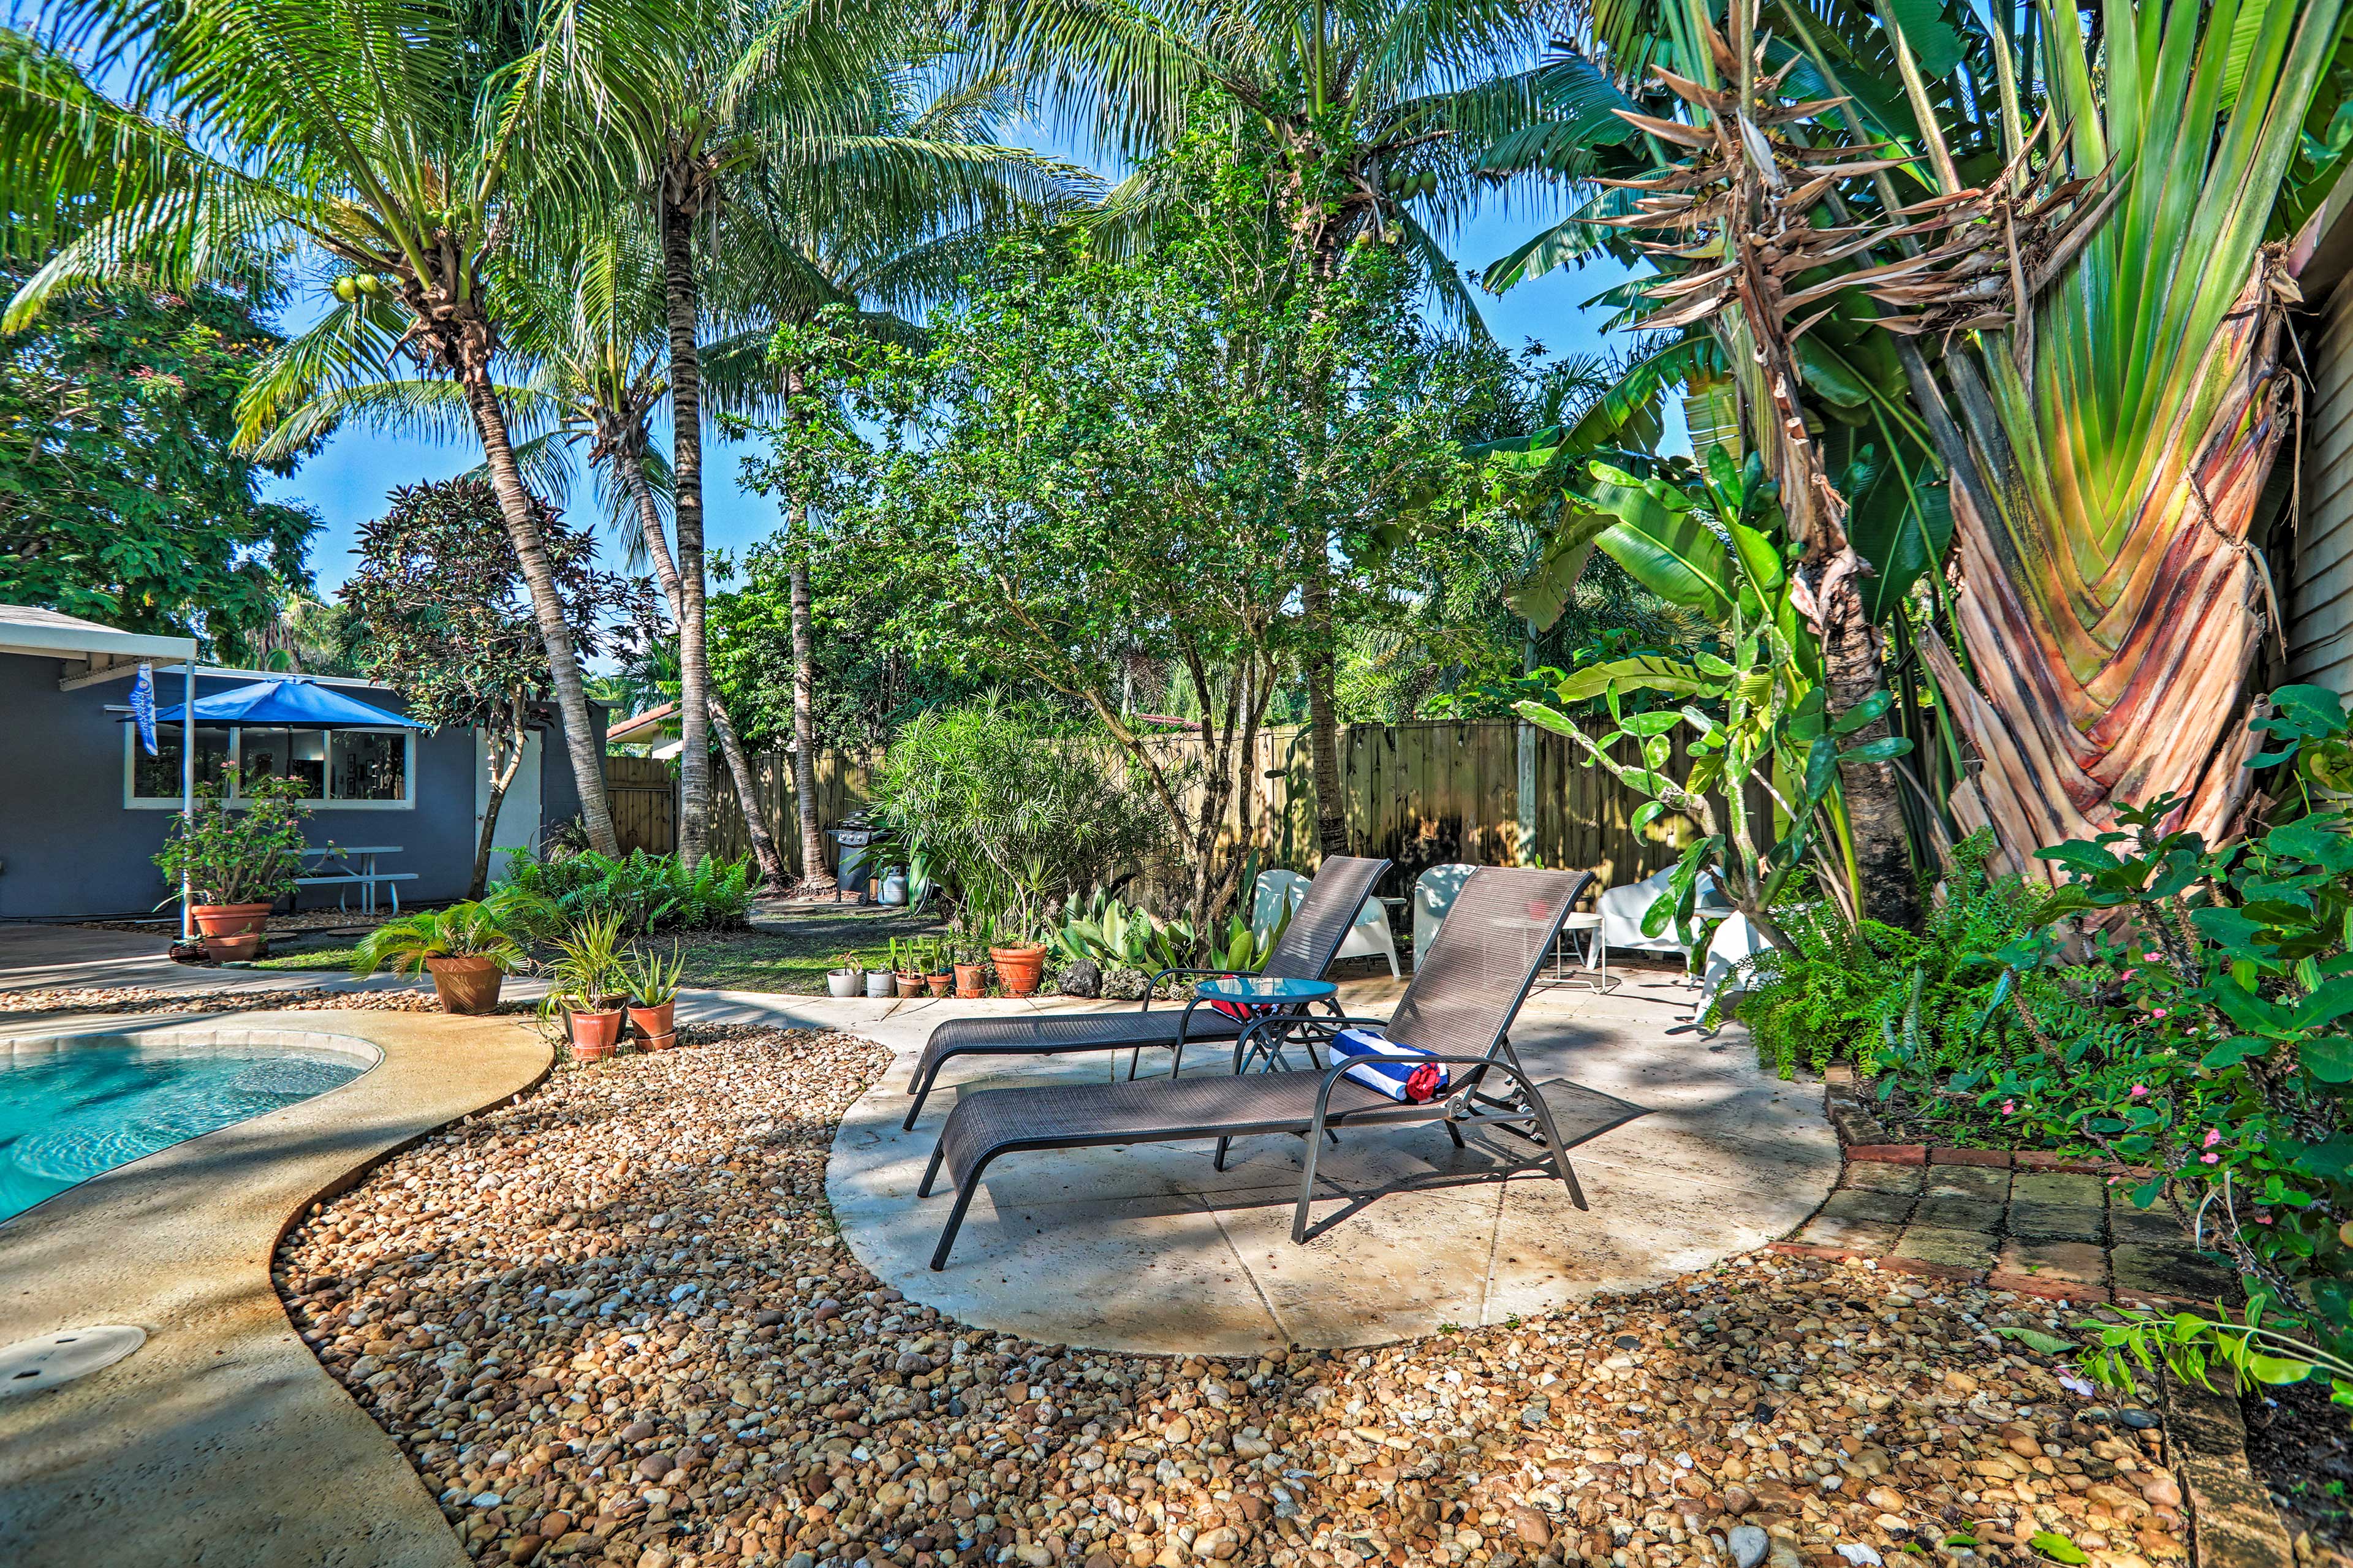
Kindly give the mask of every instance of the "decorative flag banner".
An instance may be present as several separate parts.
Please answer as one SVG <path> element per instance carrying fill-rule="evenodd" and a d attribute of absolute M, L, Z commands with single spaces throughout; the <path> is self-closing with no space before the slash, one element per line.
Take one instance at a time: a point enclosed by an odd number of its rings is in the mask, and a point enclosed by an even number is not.
<path fill-rule="evenodd" d="M 156 730 L 156 709 L 152 664 L 142 661 L 130 694 L 129 702 L 145 753 L 153 757 L 158 754 Z"/>

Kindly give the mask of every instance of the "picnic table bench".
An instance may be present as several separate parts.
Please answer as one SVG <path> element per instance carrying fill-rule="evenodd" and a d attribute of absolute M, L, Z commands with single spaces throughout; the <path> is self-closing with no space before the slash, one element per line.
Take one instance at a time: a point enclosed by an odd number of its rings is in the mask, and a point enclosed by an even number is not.
<path fill-rule="evenodd" d="M 398 846 L 332 846 L 306 848 L 305 859 L 316 859 L 322 874 L 296 878 L 297 886 L 337 886 L 339 910 L 344 909 L 349 889 L 358 887 L 363 896 L 363 914 L 375 914 L 377 889 L 382 886 L 390 898 L 393 913 L 399 913 L 398 882 L 417 879 L 419 874 L 408 872 L 383 872 L 378 868 L 377 857 L 403 853 Z M 329 862 L 340 864 L 344 869 L 331 874 L 324 870 Z"/>

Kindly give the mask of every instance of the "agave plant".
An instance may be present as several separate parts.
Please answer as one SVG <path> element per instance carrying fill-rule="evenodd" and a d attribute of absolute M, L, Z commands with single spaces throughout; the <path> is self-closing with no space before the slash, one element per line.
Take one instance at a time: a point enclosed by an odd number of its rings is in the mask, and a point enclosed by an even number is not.
<path fill-rule="evenodd" d="M 2284 312 L 2298 298 L 2283 247 L 2263 237 L 2338 26 L 2339 4 L 2152 7 L 2107 0 L 2100 61 L 2086 49 L 2071 6 L 2053 9 L 2051 52 L 2063 135 L 2051 154 L 2070 174 L 2112 179 L 2121 194 L 2073 266 L 2033 293 L 2019 327 L 1981 332 L 1977 348 L 1947 361 L 1970 458 L 1952 496 L 1962 578 L 1956 619 L 1968 666 L 1939 640 L 1924 647 L 1954 719 L 1984 763 L 1951 797 L 1963 827 L 1990 825 L 2018 868 L 2050 877 L 2033 850 L 2108 830 L 2116 805 L 2175 792 L 2186 798 L 2178 824 L 2216 842 L 2227 837 L 2248 796 L 2248 684 L 2272 592 L 2249 531 L 2295 404 Z"/>

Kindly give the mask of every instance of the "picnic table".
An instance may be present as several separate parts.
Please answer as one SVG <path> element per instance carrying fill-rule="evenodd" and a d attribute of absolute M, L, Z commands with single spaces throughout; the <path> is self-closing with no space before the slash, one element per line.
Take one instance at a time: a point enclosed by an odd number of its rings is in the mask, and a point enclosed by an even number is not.
<path fill-rule="evenodd" d="M 378 866 L 378 857 L 403 853 L 402 846 L 330 846 L 305 848 L 304 859 L 316 861 L 318 874 L 296 878 L 297 886 L 337 886 L 339 910 L 345 909 L 348 893 L 354 886 L 362 892 L 364 914 L 375 914 L 378 886 L 383 887 L 390 898 L 393 913 L 399 913 L 397 883 L 417 879 L 417 872 L 382 872 Z M 326 869 L 332 862 L 343 869 L 332 873 Z"/>

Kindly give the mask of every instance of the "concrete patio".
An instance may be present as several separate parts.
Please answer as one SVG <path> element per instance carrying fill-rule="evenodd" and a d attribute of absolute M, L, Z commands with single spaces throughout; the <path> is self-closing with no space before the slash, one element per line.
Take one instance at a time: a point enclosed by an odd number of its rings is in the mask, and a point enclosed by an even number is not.
<path fill-rule="evenodd" d="M 1639 970 L 1611 995 L 1571 989 L 1538 993 L 1523 1012 L 1514 1044 L 1538 1083 L 1566 1079 L 1638 1103 L 1650 1112 L 1572 1151 L 1590 1209 L 1580 1213 L 1559 1181 L 1534 1169 L 1500 1180 L 1498 1168 L 1525 1156 L 1519 1141 L 1489 1131 L 1456 1152 L 1440 1127 L 1351 1132 L 1320 1157 L 1313 1232 L 1303 1247 L 1289 1240 L 1301 1170 L 1297 1140 L 1282 1135 L 1238 1142 L 1223 1173 L 1212 1170 L 1209 1142 L 1011 1156 L 989 1169 L 944 1273 L 927 1266 L 951 1197 L 914 1195 L 953 1095 L 936 1092 L 913 1133 L 902 1132 L 909 1073 L 934 1022 L 976 1009 L 975 1003 L 913 1002 L 857 1030 L 894 1047 L 895 1064 L 843 1120 L 828 1171 L 828 1194 L 848 1240 L 869 1268 L 907 1295 L 967 1322 L 1052 1343 L 1148 1352 L 1366 1345 L 1527 1315 L 1599 1291 L 1649 1286 L 1785 1236 L 1818 1207 L 1838 1178 L 1841 1158 L 1816 1086 L 1780 1082 L 1761 1072 L 1738 1029 L 1712 1039 L 1665 1031 L 1690 1009 L 1690 990 Z M 943 1082 L 959 1088 L 1103 1079 L 1111 1058 L 974 1060 Z M 1399 987 L 1386 979 L 1343 987 L 1350 1013 L 1386 1012 Z M 1147 1053 L 1145 1072 L 1166 1070 L 1166 1053 Z M 1219 1070 L 1215 1051 L 1187 1067 Z"/>

